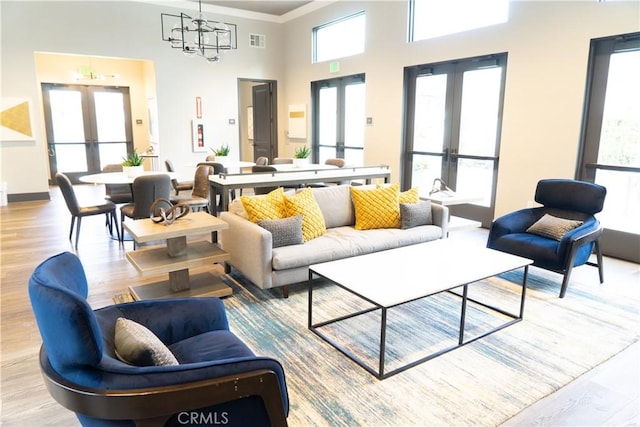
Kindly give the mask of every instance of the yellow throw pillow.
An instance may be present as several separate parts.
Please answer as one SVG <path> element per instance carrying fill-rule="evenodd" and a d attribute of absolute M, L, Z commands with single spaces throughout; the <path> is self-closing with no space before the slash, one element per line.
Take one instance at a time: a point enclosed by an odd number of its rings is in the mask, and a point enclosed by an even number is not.
<path fill-rule="evenodd" d="M 355 187 L 350 188 L 355 211 L 355 229 L 360 230 L 383 228 L 400 228 L 399 185 L 395 184 L 387 187 L 372 189 L 359 189 Z"/>
<path fill-rule="evenodd" d="M 286 217 L 284 209 L 284 192 L 281 187 L 275 190 L 262 197 L 241 196 L 241 201 L 247 213 L 249 221 L 256 223 L 260 220 L 267 220 L 278 219 Z"/>
<path fill-rule="evenodd" d="M 286 217 L 302 215 L 302 232 L 304 243 L 326 233 L 326 225 L 323 215 L 310 187 L 301 190 L 292 196 L 284 195 L 284 209 Z"/>
<path fill-rule="evenodd" d="M 399 193 L 399 203 L 417 203 L 420 201 L 419 197 L 419 193 L 417 188 L 413 188 Z M 386 185 L 377 184 L 377 188 L 386 188 L 391 186 L 384 184 Z M 399 185 L 398 183 L 393 185 Z"/>
<path fill-rule="evenodd" d="M 399 203 L 417 203 L 420 201 L 419 197 L 419 193 L 417 188 L 412 188 L 410 189 L 399 193 Z"/>

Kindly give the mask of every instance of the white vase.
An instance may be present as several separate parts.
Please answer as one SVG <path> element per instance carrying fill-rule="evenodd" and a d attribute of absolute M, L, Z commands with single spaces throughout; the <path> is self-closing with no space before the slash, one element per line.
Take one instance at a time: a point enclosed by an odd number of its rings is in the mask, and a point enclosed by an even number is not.
<path fill-rule="evenodd" d="M 126 176 L 132 178 L 139 176 L 143 173 L 144 169 L 145 168 L 141 165 L 139 166 L 123 166 L 123 171 Z"/>
<path fill-rule="evenodd" d="M 293 161 L 293 163 L 295 167 L 299 167 L 304 166 L 309 164 L 309 158 L 294 158 Z"/>

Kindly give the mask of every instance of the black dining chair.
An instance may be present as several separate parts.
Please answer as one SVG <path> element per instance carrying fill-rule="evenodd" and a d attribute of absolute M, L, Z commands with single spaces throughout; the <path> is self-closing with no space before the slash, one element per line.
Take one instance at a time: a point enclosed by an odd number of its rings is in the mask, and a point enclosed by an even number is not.
<path fill-rule="evenodd" d="M 171 193 L 171 180 L 168 174 L 160 174 L 146 175 L 136 177 L 133 182 L 133 202 L 125 205 L 120 208 L 121 216 L 121 223 L 124 223 L 125 217 L 137 219 L 149 218 L 151 207 L 156 199 L 164 199 L 169 200 Z M 121 242 L 124 242 L 124 230 L 121 236 Z"/>
<path fill-rule="evenodd" d="M 77 250 L 81 226 L 81 221 L 83 217 L 96 215 L 105 214 L 107 218 L 106 224 L 111 235 L 115 226 L 118 239 L 122 240 L 116 214 L 116 205 L 111 201 L 106 201 L 100 204 L 84 205 L 80 204 L 78 200 L 70 180 L 65 174 L 58 172 L 55 177 L 58 185 L 63 195 L 68 209 L 71 214 L 71 220 L 69 236 L 69 240 L 71 241 L 73 233 L 74 224 L 77 220 L 76 230 L 75 247 Z"/>
<path fill-rule="evenodd" d="M 106 199 L 111 201 L 116 204 L 131 203 L 133 198 L 130 184 L 105 184 Z M 123 172 L 123 168 L 122 164 L 108 164 L 103 167 L 102 172 L 106 173 Z"/>
<path fill-rule="evenodd" d="M 252 167 L 252 172 L 255 173 L 273 172 L 277 172 L 276 168 L 272 166 L 261 166 L 257 165 Z M 256 195 L 267 194 L 272 191 L 279 187 L 275 186 L 273 187 L 254 187 L 254 194 Z"/>

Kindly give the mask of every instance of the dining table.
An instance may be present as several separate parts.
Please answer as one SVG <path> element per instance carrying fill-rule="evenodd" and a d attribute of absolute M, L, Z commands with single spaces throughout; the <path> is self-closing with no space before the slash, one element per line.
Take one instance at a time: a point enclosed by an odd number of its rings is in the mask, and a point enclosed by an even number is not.
<path fill-rule="evenodd" d="M 337 168 L 339 167 L 320 164 L 310 164 L 297 167 L 290 167 L 293 165 L 274 165 L 278 166 L 289 166 L 289 168 L 284 167 L 275 171 L 234 174 L 222 173 L 209 176 L 210 192 L 209 190 L 210 206 L 216 206 L 217 197 L 220 196 L 220 211 L 228 211 L 229 199 L 229 191 L 238 189 L 280 186 L 294 186 L 325 182 L 364 180 L 368 184 L 374 179 L 381 179 L 386 183 L 390 182 L 391 171 L 388 165 Z"/>
<path fill-rule="evenodd" d="M 177 178 L 178 174 L 171 172 L 145 171 L 135 177 L 128 176 L 123 172 L 111 172 L 91 174 L 80 176 L 79 179 L 82 182 L 94 184 L 128 184 L 132 185 L 134 180 L 137 176 L 141 176 L 163 174 L 168 175 L 172 179 Z"/>

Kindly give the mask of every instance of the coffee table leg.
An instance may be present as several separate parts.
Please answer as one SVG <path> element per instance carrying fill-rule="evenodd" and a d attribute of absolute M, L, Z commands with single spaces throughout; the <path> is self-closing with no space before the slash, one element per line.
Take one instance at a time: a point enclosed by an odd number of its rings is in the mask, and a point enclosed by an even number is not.
<path fill-rule="evenodd" d="M 460 323 L 459 332 L 459 340 L 458 344 L 461 345 L 464 343 L 464 334 L 466 314 L 467 299 L 468 285 L 464 285 L 463 288 L 462 303 Z"/>
<path fill-rule="evenodd" d="M 384 377 L 385 358 L 386 348 L 386 337 L 387 315 L 387 308 L 383 307 L 381 309 L 381 324 L 380 347 L 379 362 L 378 379 L 383 379 Z"/>
<path fill-rule="evenodd" d="M 528 270 L 529 266 L 527 264 L 524 268 L 523 278 L 522 285 L 521 301 L 520 308 L 519 319 L 523 319 L 524 308 L 526 291 L 526 287 L 528 276 Z"/>

